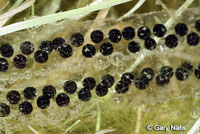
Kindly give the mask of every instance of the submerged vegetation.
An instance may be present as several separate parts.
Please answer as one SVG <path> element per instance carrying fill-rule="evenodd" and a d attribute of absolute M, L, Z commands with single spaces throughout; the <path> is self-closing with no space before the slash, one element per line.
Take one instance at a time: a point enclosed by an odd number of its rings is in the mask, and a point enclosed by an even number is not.
<path fill-rule="evenodd" d="M 136 0 L 132 1 L 128 0 L 49 0 L 1 0 L 0 5 L 0 46 L 6 43 L 12 46 L 14 53 L 7 57 L 9 67 L 0 73 L 0 103 L 5 103 L 10 107 L 10 112 L 8 116 L 0 118 L 0 134 L 25 134 L 29 133 L 38 134 L 53 133 L 63 134 L 67 133 L 76 134 L 102 134 L 106 133 L 113 134 L 125 134 L 166 133 L 165 131 L 149 131 L 146 129 L 148 125 L 170 126 L 171 125 L 182 126 L 177 128 L 181 131 L 167 131 L 167 133 L 185 133 L 192 134 L 199 131 L 199 126 L 198 120 L 200 112 L 200 95 L 199 90 L 200 86 L 198 77 L 194 70 L 200 65 L 199 50 L 200 46 L 195 44 L 197 38 L 189 40 L 188 36 L 191 32 L 195 32 L 199 36 L 198 28 L 194 26 L 200 18 L 199 12 L 200 0 Z M 54 42 L 57 37 L 62 37 L 67 45 L 63 48 L 58 46 L 51 53 L 47 54 L 40 51 L 41 42 L 47 40 Z M 154 71 L 154 76 L 153 80 L 136 84 L 139 80 L 140 76 L 143 69 L 149 67 Z M 174 72 L 168 81 L 163 81 L 157 77 L 160 72 L 162 66 L 171 66 Z M 116 87 L 117 82 L 125 78 L 121 78 L 125 72 L 130 72 L 135 77 L 128 89 L 118 83 L 119 88 Z M 129 26 L 135 29 L 134 37 L 126 36 L 115 30 L 113 36 L 108 34 L 113 29 L 117 29 L 120 31 Z M 148 43 L 145 39 L 147 35 L 140 37 L 136 31 L 143 26 L 149 27 L 152 39 Z M 15 105 L 11 103 L 12 98 L 8 98 L 8 91 L 15 90 L 20 93 L 20 103 Z M 162 24 L 166 31 L 165 36 L 160 38 L 155 36 L 155 31 L 152 30 L 156 24 Z M 86 77 L 91 77 L 95 79 L 96 85 L 107 82 L 111 85 L 100 85 L 99 88 L 104 90 L 97 90 L 92 84 L 82 83 Z M 30 41 L 35 45 L 28 54 L 21 49 L 27 49 L 26 47 L 22 48 L 20 46 L 23 41 Z M 92 40 L 90 36 L 93 30 L 99 30 L 104 34 L 104 38 L 97 40 Z M 24 96 L 24 89 L 31 86 L 35 87 L 37 91 L 36 96 Z M 173 45 L 167 45 L 165 38 L 171 34 L 176 35 L 178 44 Z M 25 101 L 30 102 L 33 110 L 27 111 L 23 111 L 19 109 L 19 104 Z M 128 47 L 130 40 L 123 39 L 131 37 L 140 45 L 139 50 L 134 48 Z M 58 104 L 59 99 L 54 96 L 67 91 L 68 98 L 64 96 L 67 102 Z M 178 76 L 176 69 L 184 66 L 186 69 L 187 78 Z M 77 87 L 71 84 L 72 90 L 69 91 L 62 86 L 69 80 L 76 81 Z M 173 30 L 177 23 L 185 23 L 188 29 L 177 31 Z M 45 100 L 44 104 L 38 104 L 38 97 L 43 94 L 47 94 L 49 98 Z M 106 49 L 101 46 L 101 42 L 112 42 L 113 49 Z M 16 56 L 23 53 L 26 57 L 20 59 L 27 62 L 24 66 L 19 60 L 14 60 Z M 86 49 L 84 56 L 82 50 L 86 44 L 91 44 L 96 47 Z M 51 93 L 44 93 L 43 88 L 47 85 L 51 85 Z M 75 36 L 73 40 L 75 45 L 72 42 L 72 34 L 81 33 L 78 37 L 78 44 Z M 90 88 L 90 92 L 82 90 L 83 97 L 79 91 L 86 86 Z M 113 76 L 114 80 L 105 78 L 108 74 Z M 187 64 L 183 65 L 184 62 L 190 63 L 193 67 L 192 68 Z M 88 49 L 92 52 L 92 56 L 86 52 Z M 32 51 L 40 53 L 36 57 Z M 3 55 L 1 48 L 1 58 L 6 58 Z M 182 35 L 182 31 L 187 33 Z M 117 32 L 119 36 L 114 36 Z M 58 40 L 62 43 L 62 38 Z M 183 79 L 186 81 L 179 81 Z M 51 98 L 50 102 L 47 101 Z"/>

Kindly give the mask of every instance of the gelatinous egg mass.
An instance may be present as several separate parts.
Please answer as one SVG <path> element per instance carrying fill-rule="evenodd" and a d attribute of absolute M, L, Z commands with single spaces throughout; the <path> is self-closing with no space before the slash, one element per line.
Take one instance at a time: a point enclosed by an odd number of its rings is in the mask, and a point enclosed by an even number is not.
<path fill-rule="evenodd" d="M 200 50 L 200 12 L 199 8 L 184 9 L 183 13 L 177 16 L 175 7 L 174 10 L 160 11 L 149 13 L 132 15 L 123 19 L 120 21 L 110 13 L 108 18 L 104 18 L 91 20 L 84 20 L 88 17 L 97 16 L 96 18 L 104 16 L 102 11 L 77 21 L 73 20 L 62 20 L 58 22 L 38 27 L 31 28 L 5 35 L 0 37 L 0 129 L 0 133 L 11 134 L 16 134 L 33 133 L 37 134 L 44 133 L 69 133 L 76 134 L 80 133 L 87 134 L 93 133 L 100 134 L 113 131 L 114 134 L 147 133 L 145 125 L 152 124 L 162 124 L 164 121 L 168 125 L 179 122 L 186 126 L 188 132 L 195 121 L 195 118 L 199 118 L 200 60 L 199 56 Z M 61 11 L 67 4 L 63 1 L 59 4 L 60 10 L 42 10 L 41 14 L 50 14 Z M 41 6 L 36 0 L 35 6 L 35 10 Z M 48 6 L 54 5 L 57 1 L 53 1 Z"/>

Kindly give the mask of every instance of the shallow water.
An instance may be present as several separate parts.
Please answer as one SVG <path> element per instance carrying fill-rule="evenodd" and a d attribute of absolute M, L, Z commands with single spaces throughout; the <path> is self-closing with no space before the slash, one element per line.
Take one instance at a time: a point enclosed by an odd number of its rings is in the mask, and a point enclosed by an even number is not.
<path fill-rule="evenodd" d="M 18 105 L 9 105 L 11 109 L 11 114 L 7 117 L 0 119 L 1 124 L 0 129 L 2 133 L 31 133 L 30 126 L 41 133 L 62 133 L 72 124 L 78 120 L 81 122 L 72 129 L 71 133 L 95 133 L 97 113 L 101 113 L 101 129 L 115 129 L 112 134 L 128 133 L 135 133 L 136 125 L 138 121 L 138 109 L 141 109 L 141 126 L 140 133 L 147 133 L 146 125 L 150 124 L 154 125 L 159 124 L 164 126 L 168 126 L 172 124 L 178 125 L 182 125 L 186 127 L 186 131 L 179 131 L 179 133 L 187 133 L 199 116 L 199 81 L 192 73 L 186 81 L 178 81 L 174 75 L 169 84 L 163 87 L 158 87 L 155 83 L 155 77 L 150 83 L 148 88 L 142 91 L 137 89 L 134 84 L 130 86 L 129 91 L 125 94 L 116 94 L 114 86 L 110 88 L 108 94 L 104 97 L 99 97 L 92 90 L 92 99 L 87 102 L 82 102 L 77 98 L 77 94 L 70 95 L 70 103 L 67 107 L 61 108 L 56 105 L 55 98 L 51 100 L 50 106 L 44 110 L 39 109 L 36 104 L 36 98 L 31 102 L 33 106 L 33 112 L 27 116 L 19 114 Z M 78 48 L 73 47 L 73 56 L 67 59 L 62 58 L 58 53 L 54 51 L 50 54 L 47 62 L 43 64 L 36 63 L 33 58 L 33 54 L 27 57 L 28 61 L 28 66 L 24 69 L 20 70 L 13 66 L 12 62 L 15 55 L 20 53 L 19 44 L 25 40 L 29 40 L 35 45 L 35 49 L 38 49 L 39 43 L 46 39 L 51 40 L 57 37 L 63 37 L 69 45 L 71 33 L 80 32 L 85 35 L 93 22 L 93 20 L 76 22 L 67 20 L 58 23 L 45 26 L 34 29 L 27 30 L 14 33 L 1 37 L 1 40 L 12 45 L 15 52 L 14 56 L 8 59 L 10 66 L 6 72 L 1 72 L 0 81 L 1 92 L 0 96 L 1 102 L 7 102 L 6 95 L 10 90 L 16 90 L 22 93 L 23 89 L 28 86 L 32 86 L 36 87 L 38 96 L 42 94 L 42 89 L 45 85 L 50 84 L 54 85 L 57 90 L 57 94 L 63 91 L 63 85 L 66 80 L 75 80 L 78 84 L 78 90 L 82 88 L 82 80 L 86 77 L 94 77 L 98 84 L 102 76 L 106 74 L 113 74 L 116 83 L 122 74 L 128 70 L 132 72 L 136 78 L 144 67 L 150 67 L 158 74 L 160 68 L 164 65 L 168 65 L 173 66 L 174 70 L 180 66 L 182 62 L 188 61 L 195 67 L 199 65 L 199 45 L 194 47 L 190 46 L 186 43 L 186 37 L 178 37 L 179 41 L 179 46 L 171 50 L 164 45 L 164 38 L 161 39 L 154 51 L 146 50 L 143 45 L 145 43 L 136 36 L 134 40 L 139 42 L 142 48 L 138 54 L 131 54 L 127 49 L 128 41 L 123 39 L 118 43 L 113 44 L 114 52 L 111 56 L 102 56 L 99 51 L 100 44 L 94 44 L 97 50 L 95 57 L 91 59 L 84 58 L 81 53 L 82 46 Z M 152 12 L 154 13 L 141 14 L 132 16 L 119 23 L 116 22 L 116 18 L 107 18 L 102 25 L 94 28 L 102 30 L 105 36 L 113 27 L 121 30 L 126 26 L 132 26 L 136 29 L 144 25 L 152 29 L 155 23 L 165 23 L 170 16 L 165 12 Z M 199 12 L 199 8 L 193 8 L 185 11 L 175 23 L 182 22 L 186 23 L 190 31 L 195 31 L 194 24 L 196 20 L 200 19 Z M 166 35 L 174 33 L 174 24 L 168 30 Z M 90 37 L 86 35 L 84 44 L 91 43 Z M 144 55 L 144 58 L 135 65 L 135 61 Z M 26 100 L 21 93 L 21 102 Z M 98 105 L 100 106 L 100 111 L 96 110 Z M 109 41 L 106 37 L 103 41 Z M 153 131 L 148 133 L 155 133 Z"/>

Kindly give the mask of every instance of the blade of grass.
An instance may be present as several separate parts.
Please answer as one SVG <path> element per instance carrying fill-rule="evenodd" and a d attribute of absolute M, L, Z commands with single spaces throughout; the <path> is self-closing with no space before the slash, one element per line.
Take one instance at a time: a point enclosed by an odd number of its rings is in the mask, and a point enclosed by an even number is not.
<path fill-rule="evenodd" d="M 125 18 L 129 17 L 131 15 L 139 8 L 144 4 L 146 0 L 140 0 L 135 6 L 124 15 L 117 20 L 118 22 L 124 19 Z"/>
<path fill-rule="evenodd" d="M 65 134 L 69 132 L 74 126 L 78 124 L 81 120 L 77 120 L 76 122 L 71 125 L 71 126 L 67 128 L 65 132 L 62 134 Z"/>
<path fill-rule="evenodd" d="M 19 0 L 21 1 L 17 1 L 12 7 L 11 10 L 1 15 L 0 16 L 0 27 L 2 27 L 9 19 L 10 18 L 16 14 L 26 9 L 35 3 L 35 0 L 33 0 L 27 1 L 22 4 L 20 3 L 23 1 Z"/>
<path fill-rule="evenodd" d="M 98 102 L 97 104 L 97 116 L 96 127 L 96 131 L 97 133 L 100 129 L 101 125 L 101 115 L 100 106 Z"/>
<path fill-rule="evenodd" d="M 138 107 L 138 113 L 137 118 L 136 127 L 135 134 L 139 134 L 140 132 L 141 124 L 142 112 L 142 108 L 140 107 Z"/>
<path fill-rule="evenodd" d="M 80 8 L 68 11 L 60 13 L 58 13 L 41 17 L 20 22 L 16 23 L 0 28 L 0 36 L 4 35 L 17 31 L 25 29 L 36 26 L 38 26 L 46 24 L 55 22 L 59 20 L 66 19 L 74 20 L 78 19 L 82 17 L 82 15 L 90 13 L 94 11 L 96 11 L 113 6 L 117 5 L 131 1 L 132 0 L 108 0 L 110 1 L 103 2 L 99 4 L 92 5 Z"/>
<path fill-rule="evenodd" d="M 35 8 L 34 3 L 31 7 L 32 16 L 35 16 Z"/>
<path fill-rule="evenodd" d="M 61 5 L 62 0 L 51 0 L 47 3 L 46 7 L 45 5 L 42 11 L 42 15 L 44 15 L 42 16 L 52 14 L 59 10 Z"/>
<path fill-rule="evenodd" d="M 1 11 L 8 5 L 9 1 L 7 0 L 1 0 L 0 3 L 0 11 Z"/>
<path fill-rule="evenodd" d="M 35 134 L 41 134 L 32 127 L 30 126 L 32 125 L 28 125 L 28 128 Z"/>
<path fill-rule="evenodd" d="M 96 134 L 104 134 L 112 132 L 116 130 L 117 129 L 103 129 L 105 130 L 101 130 L 95 133 Z"/>
<path fill-rule="evenodd" d="M 200 127 L 200 118 L 199 118 L 192 127 L 187 134 L 195 134 L 195 133 Z"/>
<path fill-rule="evenodd" d="M 76 116 L 75 118 L 72 118 L 65 120 L 62 124 L 54 126 L 55 127 L 48 128 L 49 131 L 54 129 L 63 127 L 64 126 L 71 121 L 72 121 L 76 118 L 80 117 L 82 115 L 87 112 L 96 105 L 98 104 L 95 103 L 91 105 L 86 109 L 85 109 L 82 111 L 77 115 Z"/>

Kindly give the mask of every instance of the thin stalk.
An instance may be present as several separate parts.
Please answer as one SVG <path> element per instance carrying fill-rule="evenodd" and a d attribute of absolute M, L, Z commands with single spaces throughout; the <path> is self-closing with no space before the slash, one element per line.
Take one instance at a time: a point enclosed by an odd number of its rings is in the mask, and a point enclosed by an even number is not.
<path fill-rule="evenodd" d="M 67 19 L 72 20 L 76 20 L 80 18 L 84 15 L 90 13 L 94 11 L 96 11 L 110 7 L 124 3 L 131 1 L 132 0 L 108 0 L 110 1 L 103 2 L 99 4 L 92 5 L 80 8 L 68 11 L 65 12 L 48 15 L 41 17 L 40 17 L 33 19 L 28 20 L 16 23 L 0 28 L 0 36 L 4 35 L 21 30 L 29 28 L 36 26 L 38 26 L 55 22 L 59 20 Z"/>

